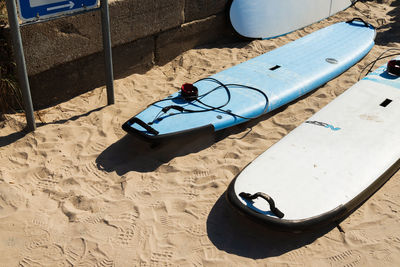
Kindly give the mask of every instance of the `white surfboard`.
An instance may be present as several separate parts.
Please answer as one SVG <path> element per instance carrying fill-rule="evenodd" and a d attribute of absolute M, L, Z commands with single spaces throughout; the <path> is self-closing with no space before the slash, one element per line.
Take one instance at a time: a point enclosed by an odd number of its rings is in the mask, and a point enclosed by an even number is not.
<path fill-rule="evenodd" d="M 400 165 L 400 77 L 388 74 L 384 65 L 353 86 L 261 155 L 243 170 L 231 184 L 227 194 L 230 202 L 243 213 L 259 220 L 274 228 L 292 231 L 301 231 L 329 223 L 335 223 L 344 218 L 367 199 L 397 171 Z"/>
<path fill-rule="evenodd" d="M 271 38 L 283 35 L 311 24 L 326 18 L 349 7 L 356 0 L 266 0 L 233 0 L 230 9 L 230 18 L 233 28 L 242 36 L 250 38 Z"/>

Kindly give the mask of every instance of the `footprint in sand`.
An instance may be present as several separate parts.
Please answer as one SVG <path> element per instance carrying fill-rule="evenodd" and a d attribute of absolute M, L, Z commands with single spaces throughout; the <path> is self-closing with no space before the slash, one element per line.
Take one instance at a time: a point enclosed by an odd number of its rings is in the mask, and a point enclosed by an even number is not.
<path fill-rule="evenodd" d="M 96 224 L 100 223 L 104 221 L 104 216 L 102 213 L 98 213 L 94 214 L 90 212 L 91 213 L 87 212 L 89 213 L 80 214 L 76 216 L 75 222 L 79 222 L 92 224 Z"/>
<path fill-rule="evenodd" d="M 183 197 L 189 200 L 191 200 L 199 196 L 199 189 L 196 188 L 186 187 L 182 190 L 184 191 L 179 193 L 182 195 L 183 195 Z M 176 193 L 177 192 L 172 193 L 175 195 Z"/>
<path fill-rule="evenodd" d="M 203 178 L 209 176 L 211 172 L 208 170 L 204 170 L 206 171 L 195 171 L 193 175 L 194 177 L 199 178 Z"/>
<path fill-rule="evenodd" d="M 139 210 L 137 206 L 135 206 L 132 210 L 132 212 L 126 212 L 121 214 L 117 216 L 116 220 L 128 222 L 130 224 L 134 224 L 138 218 L 139 216 Z"/>
<path fill-rule="evenodd" d="M 106 217 L 107 220 L 109 224 L 118 227 L 122 228 L 125 227 L 133 227 L 133 229 L 136 225 L 137 220 L 139 217 L 139 213 L 138 208 L 139 207 L 135 206 L 131 209 L 133 211 L 129 212 L 125 212 L 115 215 L 116 214 L 112 215 Z"/>
<path fill-rule="evenodd" d="M 21 252 L 21 259 L 18 266 L 64 266 L 65 261 L 63 249 L 58 245 L 51 242 L 50 238 L 50 234 L 46 231 L 42 229 L 35 227 L 26 227 L 25 232 L 27 239 L 24 248 Z"/>
<path fill-rule="evenodd" d="M 25 243 L 25 248 L 28 252 L 40 247 L 49 245 L 50 243 L 50 235 L 48 231 L 35 227 L 27 227 L 24 231 L 27 237 L 27 239 Z"/>
<path fill-rule="evenodd" d="M 115 236 L 111 238 L 111 242 L 114 246 L 119 247 L 134 247 L 138 249 L 140 248 L 144 248 L 146 243 L 150 237 L 151 229 L 152 227 L 136 223 L 129 226 L 122 227 L 118 227 L 118 231 Z"/>
<path fill-rule="evenodd" d="M 169 228 L 173 227 L 173 223 L 168 215 L 161 215 L 159 218 L 159 223 L 160 221 L 161 225 L 167 229 L 171 229 Z"/>
<path fill-rule="evenodd" d="M 115 226 L 118 230 L 114 237 L 111 238 L 111 242 L 117 246 L 123 247 L 142 246 L 147 239 L 148 235 L 146 228 L 142 223 L 138 224 L 139 212 L 138 207 L 135 206 L 132 210 L 132 212 L 125 212 L 116 216 L 112 216 L 112 219 L 110 219 L 109 224 Z"/>
<path fill-rule="evenodd" d="M 90 143 L 87 148 L 82 152 L 84 152 L 89 155 L 98 155 L 102 152 L 107 148 L 107 144 L 106 141 L 97 141 L 99 140 L 91 142 Z"/>
<path fill-rule="evenodd" d="M 220 261 L 221 259 L 218 249 L 212 246 L 208 246 L 210 247 L 206 247 L 202 248 L 202 250 L 204 254 L 205 259 L 209 260 L 210 261 Z"/>
<path fill-rule="evenodd" d="M 188 234 L 194 238 L 199 237 L 205 236 L 206 234 L 206 230 L 204 225 L 202 224 L 195 224 L 185 228 L 185 230 Z"/>
<path fill-rule="evenodd" d="M 393 242 L 399 245 L 400 247 L 400 237 L 396 236 L 390 236 L 388 239 Z"/>
<path fill-rule="evenodd" d="M 365 244 L 370 243 L 374 243 L 378 242 L 376 240 L 372 240 L 367 234 L 365 230 L 349 230 L 351 231 L 347 231 L 345 235 L 346 239 L 347 242 L 354 243 L 358 243 Z"/>
<path fill-rule="evenodd" d="M 115 267 L 114 261 L 113 261 L 109 259 L 102 259 L 102 260 L 96 263 L 96 267 Z"/>
<path fill-rule="evenodd" d="M 118 244 L 118 245 L 123 247 L 131 245 L 134 245 L 130 242 L 134 239 L 135 233 L 136 230 L 134 226 L 130 226 L 132 227 L 120 228 L 119 227 L 118 232 L 116 236 L 112 242 Z"/>
<path fill-rule="evenodd" d="M 235 160 L 240 158 L 240 154 L 238 153 L 233 152 L 229 152 L 225 154 L 224 158 L 227 159 L 233 159 Z"/>
<path fill-rule="evenodd" d="M 110 267 L 115 266 L 114 262 L 107 257 L 104 252 L 100 251 L 97 243 L 90 242 L 82 238 L 76 238 L 71 241 L 66 247 L 64 251 L 65 251 L 65 256 L 67 263 L 68 261 L 68 266 L 87 266 L 106 267 Z"/>
<path fill-rule="evenodd" d="M 190 172 L 190 175 L 185 176 L 184 181 L 185 184 L 188 185 L 193 185 L 197 184 L 197 183 L 200 177 L 201 178 L 208 177 L 210 173 L 210 171 L 195 171 L 194 173 Z"/>
<path fill-rule="evenodd" d="M 26 201 L 24 197 L 20 194 L 7 183 L 3 182 L 0 182 L 0 218 L 6 217 L 17 211 L 19 206 L 20 207 L 24 205 L 22 204 Z"/>
<path fill-rule="evenodd" d="M 64 251 L 66 259 L 72 266 L 76 266 L 82 259 L 86 254 L 87 252 L 87 246 L 86 241 L 82 238 L 76 238 L 71 241 L 66 247 Z"/>
<path fill-rule="evenodd" d="M 307 258 L 305 251 L 305 249 L 301 248 L 298 249 L 294 250 L 287 253 L 284 255 L 287 256 L 289 258 L 290 262 L 301 262 L 304 260 L 301 260 Z"/>
<path fill-rule="evenodd" d="M 18 265 L 22 267 L 43 266 L 49 266 L 47 267 L 54 266 L 56 267 L 61 266 L 69 266 L 65 260 L 62 248 L 56 244 L 53 244 L 37 248 L 29 252 L 23 256 Z"/>
<path fill-rule="evenodd" d="M 27 177 L 28 177 L 32 178 L 34 182 L 40 190 L 52 189 L 58 184 L 60 179 L 51 170 L 46 167 L 39 167 L 34 170 L 28 173 Z"/>
<path fill-rule="evenodd" d="M 154 252 L 151 255 L 150 262 L 151 260 L 151 266 L 172 266 L 171 259 L 172 261 L 173 254 L 173 250 L 172 248 L 170 249 L 166 249 L 162 251 Z"/>
<path fill-rule="evenodd" d="M 162 210 L 162 212 L 167 212 L 167 210 L 166 205 L 164 201 L 160 201 L 159 200 L 149 203 L 148 207 L 153 209 Z"/>
<path fill-rule="evenodd" d="M 13 164 L 15 164 L 21 167 L 27 168 L 28 166 L 29 168 L 28 159 L 28 153 L 24 152 L 18 152 L 16 153 L 15 153 L 9 157 L 9 161 Z"/>
<path fill-rule="evenodd" d="M 212 185 L 214 185 L 216 181 L 220 180 L 222 179 L 218 179 L 216 175 L 210 173 L 212 172 L 209 171 L 203 171 L 195 173 L 196 181 L 195 180 L 195 185 L 199 186 L 202 188 L 208 187 L 210 186 L 214 188 L 216 188 Z"/>
<path fill-rule="evenodd" d="M 186 176 L 183 180 L 185 185 L 191 185 L 195 184 L 196 178 L 197 177 L 190 176 Z"/>
<path fill-rule="evenodd" d="M 272 119 L 273 124 L 275 125 L 283 128 L 288 132 L 292 131 L 296 126 L 297 123 L 298 125 L 299 120 L 296 116 L 295 114 L 277 114 L 277 116 L 274 116 Z"/>
<path fill-rule="evenodd" d="M 147 200 L 152 197 L 152 196 L 154 192 L 159 192 L 160 186 L 161 188 L 160 182 L 156 181 L 153 181 L 149 179 L 148 181 L 141 180 L 137 181 L 133 181 L 131 180 L 126 183 L 125 194 L 126 197 L 134 201 L 143 200 Z"/>
<path fill-rule="evenodd" d="M 194 264 L 192 265 L 198 266 L 202 266 L 204 260 L 211 261 L 221 259 L 219 252 L 217 248 L 213 246 L 210 246 L 210 244 L 201 244 L 201 241 L 199 246 L 195 248 L 191 251 L 190 258 L 192 258 L 193 259 L 189 261 Z"/>
<path fill-rule="evenodd" d="M 109 180 L 108 174 L 107 172 L 100 169 L 98 167 L 96 163 L 91 161 L 91 162 L 86 163 L 82 168 L 82 172 L 89 177 L 96 178 L 100 179 L 101 181 L 105 181 Z"/>
<path fill-rule="evenodd" d="M 341 253 L 327 258 L 328 262 L 332 265 L 331 266 L 337 267 L 341 266 L 346 267 L 352 267 L 359 266 L 361 263 L 361 256 L 359 252 L 352 250 L 348 250 Z"/>
<path fill-rule="evenodd" d="M 96 181 L 86 180 L 85 183 L 86 181 L 85 185 L 86 185 L 84 189 L 91 197 L 95 197 L 99 196 L 103 194 L 110 189 L 111 186 L 105 182 Z"/>
<path fill-rule="evenodd" d="M 191 215 L 197 220 L 205 220 L 208 216 L 212 208 L 212 206 L 211 205 L 207 205 L 207 206 L 203 204 L 202 206 L 201 204 L 197 206 L 199 207 L 188 207 L 183 210 L 186 213 Z"/>
<path fill-rule="evenodd" d="M 394 266 L 394 260 L 392 256 L 392 254 L 397 254 L 392 252 L 390 249 L 384 249 L 382 250 L 377 250 L 373 252 L 373 258 L 376 259 L 384 265 L 387 266 Z M 387 264 L 384 264 L 385 263 Z"/>
<path fill-rule="evenodd" d="M 31 220 L 31 224 L 34 226 L 38 227 L 40 229 L 45 229 L 43 230 L 47 231 L 51 228 L 50 227 L 48 222 L 49 218 L 47 215 L 41 214 L 36 216 Z"/>

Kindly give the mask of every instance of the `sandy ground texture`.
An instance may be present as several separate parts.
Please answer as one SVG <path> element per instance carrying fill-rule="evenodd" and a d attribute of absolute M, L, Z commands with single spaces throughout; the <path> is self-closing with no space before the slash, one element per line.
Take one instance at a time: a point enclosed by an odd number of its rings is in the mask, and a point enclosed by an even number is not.
<path fill-rule="evenodd" d="M 400 172 L 396 173 L 376 194 L 337 227 L 303 234 L 291 234 L 275 233 L 238 215 L 225 201 L 225 192 L 229 183 L 244 167 L 272 145 L 355 83 L 363 66 L 389 47 L 400 47 L 400 1 L 383 1 L 357 3 L 358 10 L 351 8 L 319 23 L 276 39 L 247 42 L 238 41 L 190 50 L 164 66 L 155 67 L 143 74 L 134 74 L 115 82 L 116 105 L 106 106 L 106 88 L 100 88 L 53 107 L 40 111 L 36 114 L 39 126 L 34 133 L 24 134 L 21 130 L 24 125 L 24 114 L 7 115 L 7 121 L 0 124 L 0 266 L 246 266 L 400 266 Z M 364 17 L 376 26 L 378 18 L 386 20 L 378 31 L 375 46 L 367 57 L 343 74 L 307 96 L 272 114 L 222 132 L 214 136 L 206 136 L 200 141 L 184 141 L 153 149 L 125 134 L 120 125 L 152 102 L 162 98 L 175 91 L 185 82 L 192 82 L 259 55 L 333 23 L 356 17 Z"/>

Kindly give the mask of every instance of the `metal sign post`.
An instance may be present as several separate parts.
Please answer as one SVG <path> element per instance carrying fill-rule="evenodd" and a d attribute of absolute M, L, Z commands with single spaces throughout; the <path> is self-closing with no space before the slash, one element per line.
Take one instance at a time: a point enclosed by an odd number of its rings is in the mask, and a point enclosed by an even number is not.
<path fill-rule="evenodd" d="M 75 13 L 98 9 L 98 0 L 18 0 L 19 14 L 22 21 L 26 24 L 41 22 Z M 28 128 L 31 131 L 35 131 L 36 127 L 30 90 L 29 82 L 20 31 L 20 27 L 15 0 L 6 0 L 6 4 L 14 49 L 14 53 L 17 65 L 18 79 L 22 92 Z M 112 52 L 109 16 L 108 0 L 101 0 L 103 46 L 105 61 L 105 69 L 107 93 L 107 99 L 108 105 L 114 104 L 113 70 L 112 59 Z"/>
<path fill-rule="evenodd" d="M 14 53 L 16 61 L 18 78 L 19 82 L 22 92 L 25 111 L 28 128 L 31 131 L 35 131 L 36 127 L 33 110 L 33 106 L 31 96 L 29 82 L 26 67 L 24 53 L 17 14 L 16 7 L 14 0 L 6 0 L 6 5 L 11 32 L 14 50 Z"/>
<path fill-rule="evenodd" d="M 113 79 L 114 81 L 113 74 L 112 56 L 111 37 L 110 30 L 109 13 L 108 0 L 100 0 L 101 5 L 102 23 L 102 28 L 103 46 L 105 61 L 106 82 L 107 94 L 108 105 L 114 104 L 114 96 Z"/>

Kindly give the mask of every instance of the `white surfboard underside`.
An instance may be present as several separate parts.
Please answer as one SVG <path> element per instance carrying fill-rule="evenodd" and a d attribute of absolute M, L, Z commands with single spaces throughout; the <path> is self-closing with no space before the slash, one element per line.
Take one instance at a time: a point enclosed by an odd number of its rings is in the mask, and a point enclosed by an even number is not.
<path fill-rule="evenodd" d="M 230 10 L 230 18 L 233 27 L 240 35 L 251 38 L 272 38 L 294 31 L 326 18 L 348 7 L 352 4 L 352 0 L 262 0 L 233 0 Z"/>

